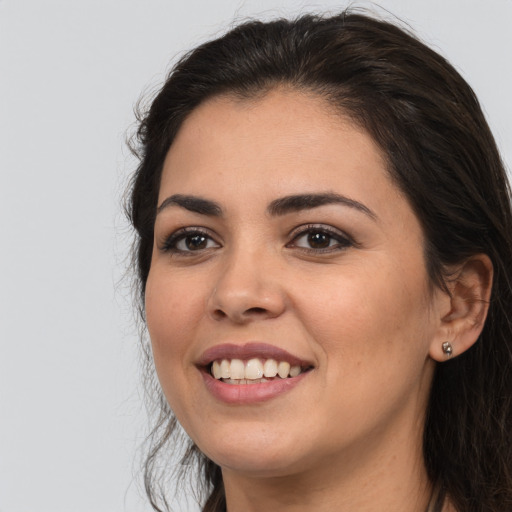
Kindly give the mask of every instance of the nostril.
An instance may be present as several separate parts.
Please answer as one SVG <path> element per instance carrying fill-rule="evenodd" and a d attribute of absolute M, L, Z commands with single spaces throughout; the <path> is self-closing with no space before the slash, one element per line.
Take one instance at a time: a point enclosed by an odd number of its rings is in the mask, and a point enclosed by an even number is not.
<path fill-rule="evenodd" d="M 250 308 L 245 312 L 248 313 L 254 313 L 258 315 L 260 315 L 267 312 L 268 311 L 264 308 Z"/>
<path fill-rule="evenodd" d="M 245 313 L 248 314 L 254 314 L 259 315 L 267 313 L 267 310 L 264 308 L 258 307 L 255 307 L 247 309 Z"/>
<path fill-rule="evenodd" d="M 213 313 L 216 318 L 221 319 L 226 317 L 228 315 L 221 309 L 216 309 Z"/>
<path fill-rule="evenodd" d="M 237 322 L 244 322 L 248 321 L 252 318 L 260 318 L 266 315 L 269 315 L 269 311 L 265 308 L 261 307 L 252 307 L 247 309 L 239 311 L 233 311 L 230 313 L 225 311 L 221 308 L 218 308 L 213 311 L 213 317 L 217 320 L 222 320 L 229 317 L 230 318 Z"/>

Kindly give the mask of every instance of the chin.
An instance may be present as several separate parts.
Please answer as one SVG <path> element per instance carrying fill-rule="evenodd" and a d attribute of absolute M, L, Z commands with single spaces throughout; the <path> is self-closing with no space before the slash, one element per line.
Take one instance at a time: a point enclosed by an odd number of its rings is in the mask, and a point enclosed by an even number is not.
<path fill-rule="evenodd" d="M 272 453 L 268 454 L 251 452 L 253 453 L 219 454 L 215 458 L 211 459 L 224 470 L 235 472 L 238 474 L 254 478 L 274 478 L 288 476 L 292 474 L 300 472 L 304 465 L 295 457 L 285 457 L 280 453 Z"/>
<path fill-rule="evenodd" d="M 261 425 L 253 429 L 244 428 L 244 433 L 239 431 L 244 427 L 238 426 L 238 433 L 214 433 L 203 443 L 199 440 L 198 445 L 203 453 L 223 469 L 254 477 L 277 477 L 289 475 L 302 470 L 306 465 L 306 445 L 288 432 L 284 435 Z M 213 435 L 217 441 L 221 438 L 222 442 L 213 442 Z M 301 451 L 296 450 L 298 446 L 303 447 Z"/>

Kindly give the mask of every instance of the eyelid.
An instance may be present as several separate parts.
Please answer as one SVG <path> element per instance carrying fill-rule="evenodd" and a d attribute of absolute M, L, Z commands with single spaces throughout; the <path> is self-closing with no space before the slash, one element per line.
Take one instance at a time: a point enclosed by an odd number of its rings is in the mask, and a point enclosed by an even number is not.
<path fill-rule="evenodd" d="M 296 227 L 289 234 L 290 241 L 285 245 L 288 247 L 294 247 L 309 252 L 321 253 L 322 252 L 328 252 L 345 249 L 351 246 L 358 246 L 357 242 L 349 235 L 345 232 L 339 229 L 329 225 L 318 223 L 314 224 L 307 224 Z M 330 236 L 339 242 L 339 244 L 322 249 L 307 248 L 293 245 L 294 242 L 300 238 L 312 232 L 322 232 Z"/>
<path fill-rule="evenodd" d="M 201 253 L 211 248 L 211 247 L 195 251 L 178 249 L 176 246 L 179 242 L 189 236 L 201 235 L 211 240 L 220 248 L 221 245 L 216 236 L 211 231 L 206 228 L 198 226 L 187 226 L 175 230 L 167 236 L 164 239 L 159 248 L 163 252 L 167 252 L 187 256 L 196 253 Z"/>

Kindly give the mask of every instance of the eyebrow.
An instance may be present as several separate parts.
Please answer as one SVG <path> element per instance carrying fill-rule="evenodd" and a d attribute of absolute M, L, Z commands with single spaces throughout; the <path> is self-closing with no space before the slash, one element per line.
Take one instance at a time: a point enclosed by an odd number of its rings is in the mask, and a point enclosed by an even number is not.
<path fill-rule="evenodd" d="M 200 197 L 188 195 L 176 194 L 171 196 L 170 196 L 163 201 L 157 209 L 157 214 L 158 214 L 171 205 L 176 205 L 195 213 L 211 216 L 222 216 L 222 209 L 218 203 Z"/>
<path fill-rule="evenodd" d="M 358 210 L 374 220 L 377 220 L 377 215 L 365 205 L 357 201 L 335 193 L 318 193 L 314 194 L 306 194 L 292 195 L 277 199 L 271 202 L 267 209 L 271 216 L 278 216 L 293 212 L 310 209 L 326 205 L 335 204 L 340 204 Z"/>
<path fill-rule="evenodd" d="M 267 209 L 268 213 L 272 216 L 281 216 L 288 213 L 311 209 L 330 204 L 340 204 L 358 210 L 374 220 L 378 219 L 376 214 L 365 205 L 357 201 L 335 193 L 317 193 L 313 194 L 304 194 L 290 195 L 275 200 L 270 203 Z M 221 206 L 214 201 L 199 197 L 190 195 L 175 194 L 165 199 L 157 208 L 157 215 L 170 206 L 176 205 L 192 212 L 204 215 L 220 217 L 223 213 Z"/>

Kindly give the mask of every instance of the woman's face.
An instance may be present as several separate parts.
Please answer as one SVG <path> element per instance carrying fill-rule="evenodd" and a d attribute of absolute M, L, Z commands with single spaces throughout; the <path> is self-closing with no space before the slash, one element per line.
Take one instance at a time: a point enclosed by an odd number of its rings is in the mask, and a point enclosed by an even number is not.
<path fill-rule="evenodd" d="M 447 301 L 440 291 L 430 289 L 425 267 L 422 230 L 407 201 L 388 176 L 382 154 L 367 133 L 329 111 L 320 98 L 288 90 L 276 90 L 257 100 L 215 98 L 198 107 L 183 125 L 164 162 L 155 232 L 155 241 L 146 292 L 147 319 L 158 376 L 171 408 L 198 447 L 225 470 L 260 476 L 292 474 L 328 464 L 348 464 L 394 454 L 403 447 L 421 449 L 421 428 L 433 370 L 428 354 L 432 342 L 441 343 L 439 324 Z"/>

